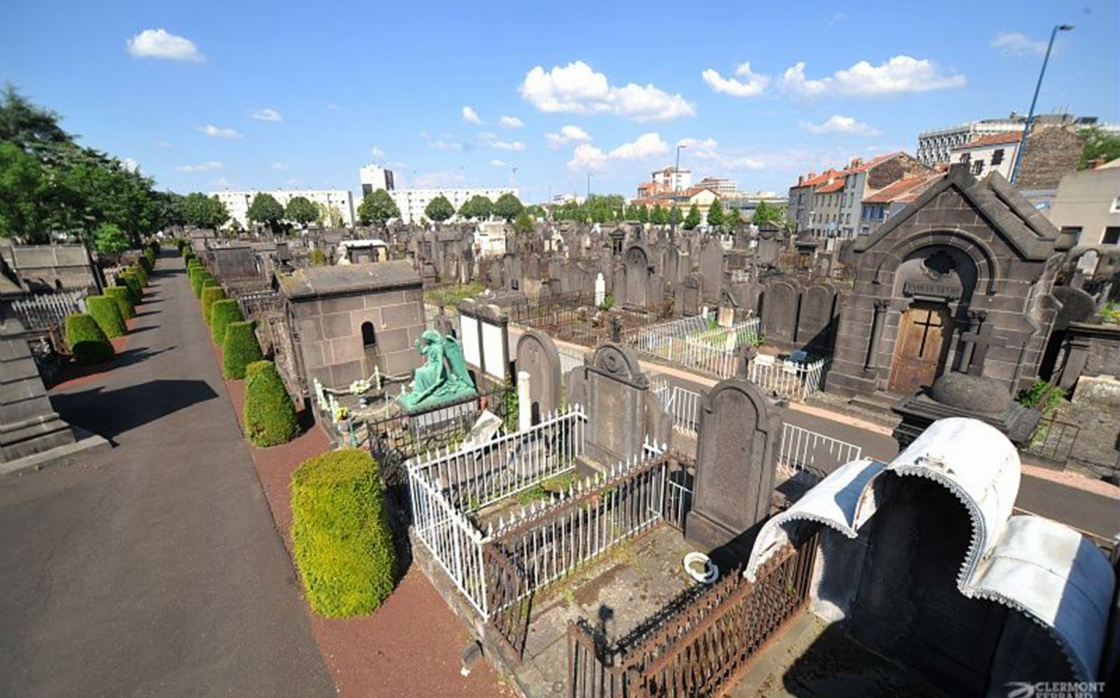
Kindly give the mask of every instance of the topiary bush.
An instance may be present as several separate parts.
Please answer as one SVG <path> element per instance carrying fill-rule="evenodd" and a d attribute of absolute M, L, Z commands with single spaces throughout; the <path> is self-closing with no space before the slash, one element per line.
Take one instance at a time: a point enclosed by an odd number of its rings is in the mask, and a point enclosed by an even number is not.
<path fill-rule="evenodd" d="M 137 263 L 130 268 L 140 280 L 142 286 L 148 286 L 149 276 L 147 272 L 141 264 Z"/>
<path fill-rule="evenodd" d="M 100 328 L 108 338 L 120 337 L 127 333 L 127 327 L 115 298 L 107 295 L 88 295 L 85 300 L 88 312 L 94 319 Z"/>
<path fill-rule="evenodd" d="M 129 289 L 132 296 L 133 305 L 139 304 L 142 300 L 143 291 L 138 278 L 131 272 L 125 272 L 117 275 L 117 283 L 124 283 Z"/>
<path fill-rule="evenodd" d="M 217 283 L 213 276 L 207 271 L 204 270 L 198 274 L 198 278 L 199 286 L 197 292 L 194 294 L 201 300 L 201 293 L 204 288 L 217 285 Z"/>
<path fill-rule="evenodd" d="M 123 318 L 128 319 L 135 316 L 135 308 L 132 301 L 132 293 L 128 286 L 118 281 L 118 285 L 106 288 L 105 293 L 116 301 L 119 310 Z"/>
<path fill-rule="evenodd" d="M 207 325 L 211 323 L 212 307 L 214 302 L 227 298 L 224 291 L 220 286 L 204 287 L 201 298 L 201 305 L 203 318 Z"/>
<path fill-rule="evenodd" d="M 228 323 L 244 321 L 236 300 L 230 299 L 225 299 L 214 302 L 211 308 L 210 323 L 212 340 L 219 345 L 223 345 Z"/>
<path fill-rule="evenodd" d="M 144 272 L 146 274 L 150 276 L 152 270 L 152 266 L 151 261 L 148 257 L 146 252 L 137 258 L 137 264 Z"/>
<path fill-rule="evenodd" d="M 298 421 L 292 401 L 273 362 L 269 361 L 258 361 L 249 365 L 246 370 L 246 400 L 244 408 L 244 420 L 247 437 L 252 444 L 259 447 L 268 447 L 287 443 L 298 434 Z"/>
<path fill-rule="evenodd" d="M 65 321 L 66 338 L 74 361 L 82 365 L 94 364 L 110 360 L 115 356 L 115 352 L 109 340 L 96 321 L 91 315 L 84 313 L 69 315 Z"/>
<path fill-rule="evenodd" d="M 305 461 L 293 475 L 291 485 L 292 509 L 292 535 L 296 562 L 311 609 L 322 616 L 338 618 L 370 613 L 378 608 L 391 593 L 396 582 L 399 567 L 390 527 L 386 516 L 378 466 L 367 452 L 358 450 L 342 450 L 322 454 Z"/>
<path fill-rule="evenodd" d="M 201 289 L 202 275 L 206 273 L 204 268 L 198 263 L 188 267 L 188 279 L 189 279 L 192 292 L 196 297 L 199 296 Z"/>
<path fill-rule="evenodd" d="M 224 376 L 228 379 L 244 379 L 247 366 L 264 358 L 253 328 L 253 323 L 249 321 L 228 323 L 223 344 L 224 362 Z"/>

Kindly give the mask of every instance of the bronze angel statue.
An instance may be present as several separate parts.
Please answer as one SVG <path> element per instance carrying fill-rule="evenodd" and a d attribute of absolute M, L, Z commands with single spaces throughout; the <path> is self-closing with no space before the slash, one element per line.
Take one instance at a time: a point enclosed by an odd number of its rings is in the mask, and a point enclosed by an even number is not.
<path fill-rule="evenodd" d="M 415 343 L 417 350 L 425 359 L 425 363 L 414 371 L 409 391 L 401 394 L 396 401 L 406 412 L 414 412 L 463 399 L 477 394 L 472 380 L 466 368 L 461 345 L 454 337 L 444 336 L 434 330 L 426 330 Z"/>

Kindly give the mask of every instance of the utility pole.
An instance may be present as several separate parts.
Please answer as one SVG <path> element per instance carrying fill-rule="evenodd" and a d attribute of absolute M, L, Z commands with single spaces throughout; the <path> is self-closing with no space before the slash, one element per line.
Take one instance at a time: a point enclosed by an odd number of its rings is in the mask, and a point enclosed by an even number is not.
<path fill-rule="evenodd" d="M 1017 179 L 1027 145 L 1028 138 L 1031 130 L 1036 105 L 1040 90 L 1056 36 L 1059 31 L 1071 31 L 1074 27 L 1070 25 L 1056 25 L 1052 31 L 1048 46 L 1040 72 L 1023 132 L 1016 154 L 1015 161 L 1009 182 L 1014 183 Z"/>
<path fill-rule="evenodd" d="M 680 156 L 680 152 L 682 148 L 686 148 L 687 146 L 679 143 L 676 148 L 676 158 L 673 181 L 674 187 L 674 191 L 679 191 L 680 174 L 679 170 Z"/>

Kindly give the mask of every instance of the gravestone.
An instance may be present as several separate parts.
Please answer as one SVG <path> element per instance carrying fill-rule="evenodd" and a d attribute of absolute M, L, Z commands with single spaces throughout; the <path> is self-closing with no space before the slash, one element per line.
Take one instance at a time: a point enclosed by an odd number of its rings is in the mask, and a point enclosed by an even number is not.
<path fill-rule="evenodd" d="M 796 288 L 790 283 L 783 281 L 769 285 L 764 295 L 763 306 L 762 328 L 768 339 L 788 342 L 793 340 L 796 329 L 798 313 L 799 294 Z"/>
<path fill-rule="evenodd" d="M 517 344 L 516 363 L 518 372 L 526 372 L 529 376 L 529 398 L 533 424 L 539 423 L 543 415 L 555 412 L 561 405 L 561 366 L 559 354 L 552 340 L 546 334 L 533 330 L 526 330 L 519 339 Z"/>
<path fill-rule="evenodd" d="M 642 246 L 632 245 L 627 250 L 624 256 L 624 263 L 626 290 L 625 304 L 632 307 L 645 308 L 649 306 L 649 288 L 648 279 L 650 263 L 648 254 Z"/>
<path fill-rule="evenodd" d="M 595 278 L 594 287 L 594 300 L 596 307 L 602 307 L 605 301 L 606 291 L 606 282 L 602 273 L 600 271 Z"/>
<path fill-rule="evenodd" d="M 701 401 L 698 449 L 693 509 L 686 518 L 685 535 L 688 541 L 708 551 L 726 545 L 769 515 L 781 422 L 779 413 L 757 386 L 742 379 L 732 378 L 719 382 Z"/>
<path fill-rule="evenodd" d="M 702 292 L 703 280 L 699 273 L 692 273 L 687 276 L 683 283 L 683 314 L 686 316 L 695 316 L 700 314 L 702 299 Z"/>
<path fill-rule="evenodd" d="M 581 398 L 588 417 L 585 437 L 587 457 L 603 466 L 610 466 L 618 462 L 639 458 L 643 451 L 643 441 L 652 430 L 663 431 L 665 421 L 656 409 L 658 402 L 649 394 L 649 379 L 641 370 L 637 356 L 629 347 L 610 343 L 601 345 L 585 361 L 585 365 L 573 370 L 573 374 L 581 374 L 569 386 L 571 401 Z M 652 434 L 653 438 L 661 441 L 668 440 L 665 434 Z"/>
<path fill-rule="evenodd" d="M 700 273 L 703 279 L 703 303 L 712 307 L 718 304 L 723 279 L 724 251 L 717 239 L 711 237 L 701 251 L 699 261 Z"/>
<path fill-rule="evenodd" d="M 837 295 L 834 288 L 829 285 L 814 285 L 803 293 L 797 328 L 797 341 L 801 348 L 813 354 L 821 355 L 831 353 Z"/>

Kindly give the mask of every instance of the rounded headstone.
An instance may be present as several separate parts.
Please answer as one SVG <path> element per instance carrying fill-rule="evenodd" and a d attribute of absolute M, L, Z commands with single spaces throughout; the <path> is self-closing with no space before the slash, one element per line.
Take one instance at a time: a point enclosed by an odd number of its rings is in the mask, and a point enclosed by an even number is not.
<path fill-rule="evenodd" d="M 1095 301 L 1092 296 L 1082 290 L 1068 286 L 1063 286 L 1054 289 L 1053 296 L 1063 304 L 1055 319 L 1054 324 L 1054 330 L 1062 330 L 1067 328 L 1071 322 L 1084 322 L 1094 317 L 1097 310 Z"/>
<path fill-rule="evenodd" d="M 1004 412 L 1011 405 L 1011 395 L 994 379 L 959 373 L 948 373 L 936 380 L 931 388 L 931 398 L 940 403 L 965 410 L 987 414 L 996 414 Z"/>

